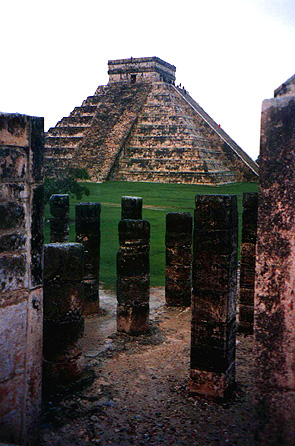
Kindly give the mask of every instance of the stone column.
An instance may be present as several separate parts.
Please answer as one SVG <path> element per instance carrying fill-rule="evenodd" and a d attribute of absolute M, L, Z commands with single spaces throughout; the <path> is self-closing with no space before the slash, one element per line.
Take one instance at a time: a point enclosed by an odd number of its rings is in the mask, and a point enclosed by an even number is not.
<path fill-rule="evenodd" d="M 143 220 L 121 220 L 119 223 L 119 238 L 120 248 L 117 254 L 117 298 L 118 302 L 117 311 L 117 330 L 131 334 L 139 334 L 148 331 L 149 303 L 149 285 L 150 287 L 149 264 L 150 223 Z"/>
<path fill-rule="evenodd" d="M 68 242 L 69 238 L 69 194 L 53 194 L 50 198 L 50 212 L 52 216 L 50 219 L 50 243 L 59 243 Z"/>
<path fill-rule="evenodd" d="M 84 289 L 85 297 L 84 314 L 91 314 L 99 312 L 99 281 L 100 259 L 100 242 L 101 238 L 100 227 L 100 219 L 101 207 L 100 203 L 81 203 L 76 205 L 76 242 L 80 243 L 84 246 L 85 264 Z"/>
<path fill-rule="evenodd" d="M 192 322 L 191 351 L 190 392 L 209 398 L 225 398 L 235 383 L 235 348 L 236 326 L 237 272 L 237 232 L 238 228 L 237 199 L 234 195 L 197 195 L 194 222 L 192 293 Z"/>
<path fill-rule="evenodd" d="M 44 148 L 43 119 L 16 114 L 0 114 L 0 272 L 1 278 L 0 301 L 0 443 L 9 443 L 27 445 L 39 445 L 39 422 L 41 407 L 42 343 L 43 294 L 42 279 L 44 201 L 43 192 L 43 153 Z"/>
<path fill-rule="evenodd" d="M 257 426 L 255 440 L 257 445 L 294 445 L 295 439 L 295 284 L 295 122 L 295 96 L 287 96 L 264 101 L 262 108 L 259 201 L 256 270 L 254 331 L 255 343 L 255 397 Z"/>
<path fill-rule="evenodd" d="M 258 197 L 258 193 L 243 193 L 243 200 L 242 231 L 241 255 L 240 262 L 240 276 L 239 299 L 239 331 L 246 333 L 253 333 L 254 309 L 254 294 L 256 250 L 257 228 Z"/>
<path fill-rule="evenodd" d="M 190 213 L 182 213 L 168 213 L 166 216 L 166 263 L 165 286 L 165 295 L 167 304 L 173 306 L 191 306 L 191 276 L 192 254 L 192 217 Z"/>
<path fill-rule="evenodd" d="M 142 198 L 140 197 L 123 196 L 122 198 L 121 205 L 121 219 L 137 219 L 141 220 L 142 218 Z"/>
<path fill-rule="evenodd" d="M 84 250 L 82 245 L 77 243 L 53 243 L 44 246 L 44 313 L 43 372 L 43 385 L 46 392 L 53 392 L 61 385 L 69 384 L 80 377 L 83 369 L 82 340 L 84 329 L 83 307 L 84 303 L 84 287 L 83 283 L 84 273 Z"/>

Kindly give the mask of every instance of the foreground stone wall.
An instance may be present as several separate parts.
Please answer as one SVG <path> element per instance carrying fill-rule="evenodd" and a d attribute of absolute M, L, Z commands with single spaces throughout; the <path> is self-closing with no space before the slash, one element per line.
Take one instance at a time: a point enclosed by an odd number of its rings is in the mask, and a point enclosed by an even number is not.
<path fill-rule="evenodd" d="M 0 302 L 0 442 L 28 445 L 38 444 L 39 426 L 39 418 L 41 406 L 42 325 L 43 307 L 42 267 L 43 229 L 43 151 L 44 147 L 43 128 L 43 119 L 13 114 L 0 114 L 0 269 L 1 279 Z"/>
<path fill-rule="evenodd" d="M 260 177 L 257 247 L 257 264 L 256 269 L 254 333 L 255 337 L 255 364 L 256 376 L 255 380 L 256 428 L 256 445 L 294 445 L 295 433 L 295 312 L 295 214 L 294 210 L 295 194 L 295 96 L 287 96 L 263 101 L 261 129 Z"/>

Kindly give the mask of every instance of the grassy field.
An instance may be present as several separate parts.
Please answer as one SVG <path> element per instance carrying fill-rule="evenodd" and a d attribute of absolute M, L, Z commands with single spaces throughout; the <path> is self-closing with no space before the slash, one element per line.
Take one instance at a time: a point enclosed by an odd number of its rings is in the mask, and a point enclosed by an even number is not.
<path fill-rule="evenodd" d="M 115 182 L 99 183 L 87 183 L 91 196 L 85 197 L 80 201 L 89 201 L 100 202 L 102 206 L 101 219 L 101 268 L 100 279 L 106 288 L 115 288 L 116 278 L 116 253 L 118 249 L 118 224 L 121 214 L 121 197 L 126 195 L 143 197 L 143 219 L 148 220 L 151 226 L 151 251 L 150 256 L 151 286 L 164 285 L 165 279 L 165 223 L 166 213 L 176 211 L 193 213 L 194 207 L 194 198 L 196 194 L 233 194 L 237 195 L 239 211 L 239 227 L 241 230 L 242 201 L 243 192 L 256 192 L 258 188 L 258 183 L 238 183 L 220 186 L 206 186 L 174 184 L 139 183 Z M 70 241 L 75 241 L 74 226 L 76 199 L 70 199 Z M 49 243 L 49 206 L 47 205 L 45 211 L 45 243 Z"/>

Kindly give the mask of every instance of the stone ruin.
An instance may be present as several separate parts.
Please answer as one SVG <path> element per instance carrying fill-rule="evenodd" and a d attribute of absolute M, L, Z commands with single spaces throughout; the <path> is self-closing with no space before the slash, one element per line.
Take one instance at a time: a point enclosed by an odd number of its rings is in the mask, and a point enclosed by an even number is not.
<path fill-rule="evenodd" d="M 61 176 L 70 167 L 85 168 L 93 182 L 100 182 L 108 180 L 121 181 L 135 181 L 210 184 L 219 184 L 240 181 L 258 181 L 258 166 L 200 106 L 185 89 L 174 86 L 176 67 L 156 57 L 144 57 L 109 61 L 109 83 L 105 86 L 99 86 L 93 96 L 89 96 L 83 103 L 49 130 L 45 139 L 45 168 L 47 176 Z"/>
<path fill-rule="evenodd" d="M 0 263 L 1 267 L 0 346 L 0 442 L 34 446 L 39 444 L 39 420 L 41 407 L 42 347 L 44 341 L 44 374 L 54 385 L 78 379 L 83 370 L 83 357 L 81 353 L 83 330 L 84 283 L 87 277 L 83 268 L 85 247 L 80 243 L 51 243 L 45 247 L 44 283 L 42 278 L 43 240 L 43 171 L 42 167 L 43 145 L 43 119 L 19 115 L 0 114 L 0 171 L 1 185 L 0 208 Z M 295 107 L 292 77 L 290 85 L 278 90 L 276 97 L 263 102 L 261 134 L 261 168 L 259 194 L 254 312 L 255 368 L 255 445 L 281 444 L 290 446 L 294 444 L 295 376 L 294 370 L 295 320 L 294 307 L 294 234 Z M 236 196 L 196 196 L 193 237 L 192 278 L 192 330 L 190 380 L 190 392 L 209 398 L 224 398 L 233 388 L 235 377 L 235 308 L 237 297 L 237 217 Z M 139 197 L 124 197 L 122 201 L 122 218 L 119 224 L 118 285 L 118 328 L 133 334 L 144 332 L 148 327 L 149 259 L 149 224 L 142 219 L 142 203 Z M 244 228 L 241 263 L 240 306 L 249 305 L 246 313 L 251 315 L 245 319 L 241 310 L 240 319 L 251 332 L 253 287 L 253 256 L 256 231 L 250 212 L 256 213 L 256 196 L 244 196 Z M 191 224 L 188 216 L 167 216 L 168 251 L 167 260 L 167 280 L 171 280 L 170 265 L 178 265 L 179 254 L 187 259 Z M 186 231 L 176 224 L 172 232 L 169 221 L 175 218 L 185 222 Z M 183 276 L 177 267 L 172 279 L 181 281 Z M 182 245 L 168 245 L 180 234 Z M 43 284 L 45 297 L 44 310 L 44 340 L 42 335 L 43 315 Z M 59 332 L 62 342 L 52 342 Z M 93 211 L 96 220 L 101 211 Z M 183 234 L 187 235 L 187 244 L 183 243 Z"/>

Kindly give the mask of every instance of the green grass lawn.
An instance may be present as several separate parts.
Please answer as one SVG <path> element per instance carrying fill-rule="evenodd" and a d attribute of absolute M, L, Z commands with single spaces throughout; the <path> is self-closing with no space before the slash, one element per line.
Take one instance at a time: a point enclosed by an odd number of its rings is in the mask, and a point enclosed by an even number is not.
<path fill-rule="evenodd" d="M 116 254 L 119 246 L 118 241 L 118 225 L 121 215 L 121 197 L 125 195 L 143 197 L 143 219 L 148 220 L 151 226 L 151 249 L 150 256 L 151 286 L 165 285 L 165 226 L 166 212 L 189 212 L 193 215 L 195 205 L 194 198 L 196 194 L 237 194 L 239 213 L 239 226 L 241 230 L 242 206 L 243 192 L 257 192 L 259 183 L 237 183 L 220 186 L 206 186 L 178 184 L 139 183 L 117 182 L 108 182 L 98 184 L 92 183 L 87 184 L 91 194 L 79 201 L 87 201 L 100 202 L 102 206 L 101 217 L 101 254 L 100 279 L 106 288 L 115 288 L 116 278 Z M 74 225 L 76 200 L 72 198 L 70 202 L 70 241 L 75 241 L 75 229 Z M 47 205 L 45 211 L 45 243 L 49 243 L 49 206 Z"/>

